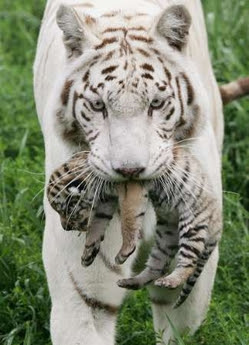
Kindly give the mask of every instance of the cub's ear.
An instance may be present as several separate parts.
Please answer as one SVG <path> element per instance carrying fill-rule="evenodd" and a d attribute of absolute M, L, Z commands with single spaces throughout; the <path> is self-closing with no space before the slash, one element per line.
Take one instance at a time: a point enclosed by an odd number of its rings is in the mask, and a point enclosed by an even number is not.
<path fill-rule="evenodd" d="M 170 46 L 178 51 L 182 51 L 186 45 L 190 27 L 191 25 L 191 17 L 189 12 L 185 6 L 181 5 L 175 5 L 168 8 L 163 12 L 156 25 L 156 29 L 157 33 L 165 38 Z"/>
<path fill-rule="evenodd" d="M 96 21 L 95 19 L 89 16 L 80 18 L 75 10 L 71 6 L 60 5 L 56 17 L 58 26 L 62 30 L 64 35 L 63 39 L 69 58 L 76 57 L 80 56 L 83 52 L 84 48 L 89 47 L 97 40 L 98 41 L 96 36 L 92 33 L 94 29 L 89 27 L 94 25 Z"/>

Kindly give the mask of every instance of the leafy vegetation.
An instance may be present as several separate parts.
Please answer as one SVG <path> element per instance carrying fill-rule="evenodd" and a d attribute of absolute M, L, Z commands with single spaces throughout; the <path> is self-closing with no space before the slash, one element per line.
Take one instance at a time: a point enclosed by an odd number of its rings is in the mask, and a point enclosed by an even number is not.
<path fill-rule="evenodd" d="M 1 0 L 0 7 L 0 188 L 0 344 L 9 345 L 49 345 L 49 316 L 50 302 L 41 257 L 41 249 L 43 226 L 42 195 L 44 178 L 43 171 L 44 152 L 42 135 L 36 117 L 32 89 L 32 64 L 35 52 L 37 36 L 45 0 L 22 1 L 18 0 Z M 207 319 L 194 337 L 186 336 L 178 340 L 178 345 L 221 345 L 249 345 L 249 237 L 248 224 L 249 214 L 246 210 L 249 206 L 249 139 L 248 135 L 249 109 L 249 100 L 245 99 L 230 105 L 225 109 L 226 131 L 223 162 L 224 200 L 224 233 L 221 245 L 221 257 L 212 300 Z M 210 47 L 214 69 L 219 82 L 225 82 L 248 74 L 249 48 L 249 35 L 248 28 L 249 6 L 248 0 L 229 1 L 203 0 L 210 42 Z M 119 316 L 117 337 L 119 345 L 136 345 L 155 344 L 152 322 L 152 314 L 146 291 L 139 291 L 128 298 Z"/>

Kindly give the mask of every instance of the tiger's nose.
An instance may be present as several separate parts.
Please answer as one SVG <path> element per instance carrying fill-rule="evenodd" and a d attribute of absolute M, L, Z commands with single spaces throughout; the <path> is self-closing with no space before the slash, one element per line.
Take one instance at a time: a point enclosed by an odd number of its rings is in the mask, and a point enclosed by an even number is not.
<path fill-rule="evenodd" d="M 143 167 L 138 167 L 136 168 L 119 168 L 115 169 L 116 172 L 120 174 L 124 177 L 136 177 L 146 169 Z"/>

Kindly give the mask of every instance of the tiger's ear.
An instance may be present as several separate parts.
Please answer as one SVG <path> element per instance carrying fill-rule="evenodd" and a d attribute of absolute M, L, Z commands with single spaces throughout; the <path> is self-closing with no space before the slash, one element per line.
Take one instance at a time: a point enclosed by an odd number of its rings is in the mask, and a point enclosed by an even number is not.
<path fill-rule="evenodd" d="M 84 47 L 90 46 L 91 44 L 93 34 L 92 35 L 89 33 L 89 29 L 83 21 L 78 15 L 76 11 L 72 8 L 70 6 L 60 5 L 59 9 L 58 9 L 56 17 L 57 23 L 59 27 L 63 32 L 64 36 L 63 38 L 64 42 L 69 58 L 74 57 L 78 57 L 83 53 Z M 95 20 L 89 17 L 87 19 L 89 25 L 91 25 Z"/>
<path fill-rule="evenodd" d="M 190 27 L 192 22 L 190 14 L 186 7 L 182 5 L 175 5 L 168 8 L 163 12 L 158 21 L 156 25 L 156 29 L 157 33 L 165 38 L 170 46 L 178 51 L 182 51 L 186 45 Z"/>

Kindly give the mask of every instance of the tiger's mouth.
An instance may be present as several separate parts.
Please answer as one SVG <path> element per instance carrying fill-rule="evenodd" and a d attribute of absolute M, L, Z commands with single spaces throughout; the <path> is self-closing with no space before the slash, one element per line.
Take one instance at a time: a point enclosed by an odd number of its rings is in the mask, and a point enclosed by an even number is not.
<path fill-rule="evenodd" d="M 176 155 L 170 145 L 170 151 L 168 147 L 167 147 L 150 156 L 151 157 L 147 161 L 137 158 L 138 159 L 113 160 L 112 162 L 112 157 L 108 154 L 103 153 L 103 156 L 96 150 L 90 151 L 87 158 L 87 163 L 93 172 L 94 175 L 98 176 L 101 180 L 106 181 L 112 183 L 121 183 L 130 181 L 145 182 L 157 181 L 159 179 L 171 168 L 176 158 Z M 132 151 L 131 154 L 132 157 Z"/>
<path fill-rule="evenodd" d="M 135 182 L 144 183 L 155 182 L 167 173 L 170 167 L 168 159 L 166 158 L 159 164 L 154 168 L 134 168 L 112 169 L 104 169 L 98 166 L 94 161 L 89 164 L 91 166 L 94 173 L 101 179 L 107 182 L 114 184 L 129 182 Z"/>
<path fill-rule="evenodd" d="M 162 163 L 160 166 L 160 170 L 155 173 L 149 174 L 144 174 L 144 171 L 140 174 L 132 174 L 128 176 L 125 176 L 121 174 L 109 174 L 105 173 L 103 176 L 103 174 L 99 174 L 99 169 L 95 170 L 95 173 L 98 178 L 103 181 L 104 184 L 107 184 L 111 186 L 116 186 L 120 184 L 134 182 L 144 185 L 148 185 L 155 184 L 159 181 L 164 177 L 165 177 L 165 172 L 167 169 Z"/>

